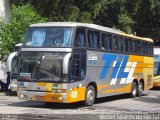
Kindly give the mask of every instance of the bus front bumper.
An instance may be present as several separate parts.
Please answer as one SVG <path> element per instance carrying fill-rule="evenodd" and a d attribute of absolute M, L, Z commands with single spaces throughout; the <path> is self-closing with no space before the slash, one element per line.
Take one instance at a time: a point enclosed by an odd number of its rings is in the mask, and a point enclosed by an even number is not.
<path fill-rule="evenodd" d="M 66 98 L 67 94 L 65 93 L 59 93 L 45 92 L 30 91 L 18 91 L 17 94 L 19 99 L 22 100 L 32 100 L 39 101 L 50 102 L 65 103 L 66 103 Z"/>

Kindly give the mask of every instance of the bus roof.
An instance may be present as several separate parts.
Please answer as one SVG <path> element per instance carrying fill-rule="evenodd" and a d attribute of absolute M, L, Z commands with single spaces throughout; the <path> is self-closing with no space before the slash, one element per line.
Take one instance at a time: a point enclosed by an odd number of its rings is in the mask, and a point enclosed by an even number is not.
<path fill-rule="evenodd" d="M 51 26 L 61 27 L 65 26 L 66 27 L 85 27 L 94 29 L 104 31 L 108 31 L 109 32 L 118 34 L 119 32 L 123 32 L 122 31 L 106 27 L 101 26 L 99 25 L 86 23 L 82 23 L 70 22 L 45 22 L 47 23 L 43 23 L 33 24 L 29 26 L 32 27 L 53 27 Z"/>
<path fill-rule="evenodd" d="M 138 39 L 140 39 L 146 41 L 152 42 L 154 41 L 150 38 L 141 37 L 135 36 L 131 34 L 121 33 L 118 34 L 120 35 L 133 38 Z"/>
<path fill-rule="evenodd" d="M 98 30 L 107 32 L 117 34 L 124 36 L 133 38 L 138 39 L 144 40 L 146 41 L 153 42 L 153 40 L 149 38 L 140 37 L 131 35 L 130 34 L 126 34 L 125 32 L 118 30 L 106 27 L 100 26 L 100 25 L 85 23 L 69 22 L 46 22 L 44 23 L 33 24 L 29 26 L 31 27 L 85 27 Z"/>

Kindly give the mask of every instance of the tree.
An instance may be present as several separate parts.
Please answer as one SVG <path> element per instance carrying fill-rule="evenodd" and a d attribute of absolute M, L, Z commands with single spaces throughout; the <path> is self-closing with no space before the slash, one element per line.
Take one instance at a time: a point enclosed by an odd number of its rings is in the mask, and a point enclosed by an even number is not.
<path fill-rule="evenodd" d="M 100 24 L 104 26 L 107 26 L 113 28 L 111 27 L 118 29 L 119 29 L 128 33 L 131 33 L 132 32 L 132 28 L 133 20 L 130 15 L 127 11 L 125 7 L 126 1 L 127 0 L 103 0 L 103 1 L 102 5 L 101 10 L 97 16 L 95 20 L 95 23 Z"/>
<path fill-rule="evenodd" d="M 2 48 L 0 52 L 2 53 L 0 54 L 7 54 L 12 51 L 16 43 L 17 44 L 19 42 L 23 42 L 24 38 L 24 36 L 29 25 L 34 23 L 47 21 L 47 19 L 45 18 L 43 18 L 35 12 L 34 12 L 32 7 L 28 5 L 27 6 L 23 6 L 19 7 L 14 6 L 12 7 L 12 11 L 10 19 L 10 22 L 7 24 L 5 24 L 1 23 L 0 42 L 0 48 Z"/>
<path fill-rule="evenodd" d="M 154 38 L 159 36 L 160 38 L 159 34 L 160 36 L 160 20 L 159 22 L 160 16 L 159 18 L 160 14 L 160 4 L 159 0 L 142 0 L 140 1 L 139 2 L 139 6 L 137 10 L 137 12 L 134 17 L 135 22 L 136 21 L 133 27 L 134 31 L 136 31 L 137 35 L 142 36 Z"/>
<path fill-rule="evenodd" d="M 135 33 L 139 36 L 155 38 L 156 37 L 160 37 L 160 1 L 158 0 L 11 0 L 14 5 L 20 6 L 25 4 L 29 4 L 33 6 L 35 9 L 41 16 L 46 17 L 51 21 L 66 21 L 94 23 L 108 27 L 119 29 L 125 32 L 130 33 Z"/>
<path fill-rule="evenodd" d="M 50 20 L 48 21 L 66 21 L 79 22 L 83 22 L 92 23 L 93 22 L 95 17 L 98 13 L 100 9 L 101 5 L 101 0 L 65 0 L 29 0 L 12 0 L 12 3 L 18 6 L 20 6 L 24 4 L 28 4 L 32 5 L 35 9 L 41 16 L 46 17 Z"/>

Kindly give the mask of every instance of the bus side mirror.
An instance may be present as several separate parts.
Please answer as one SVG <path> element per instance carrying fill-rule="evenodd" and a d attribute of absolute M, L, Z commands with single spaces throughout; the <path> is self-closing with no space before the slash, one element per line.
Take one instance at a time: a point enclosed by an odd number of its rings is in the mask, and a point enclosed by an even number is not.
<path fill-rule="evenodd" d="M 65 55 L 63 62 L 63 74 L 68 74 L 68 70 L 70 62 L 69 64 L 69 62 L 71 57 L 71 53 L 69 53 Z"/>

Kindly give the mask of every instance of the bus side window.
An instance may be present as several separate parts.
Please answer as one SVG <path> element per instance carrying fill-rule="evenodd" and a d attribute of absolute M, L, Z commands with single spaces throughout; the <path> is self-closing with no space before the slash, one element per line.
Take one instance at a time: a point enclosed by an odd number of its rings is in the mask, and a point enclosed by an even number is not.
<path fill-rule="evenodd" d="M 132 47 L 133 45 L 132 50 L 132 51 L 134 54 L 136 50 L 135 49 L 135 43 L 136 45 L 135 40 L 132 41 Z"/>
<path fill-rule="evenodd" d="M 112 36 L 109 34 L 102 34 L 102 50 L 112 50 Z"/>
<path fill-rule="evenodd" d="M 12 73 L 13 73 L 17 74 L 18 72 L 18 58 L 19 57 L 15 56 L 12 61 L 11 66 Z"/>
<path fill-rule="evenodd" d="M 145 53 L 147 56 L 148 52 L 148 42 L 145 42 Z"/>
<path fill-rule="evenodd" d="M 138 45 L 137 40 L 133 39 L 132 43 L 133 49 L 133 53 L 138 53 Z"/>
<path fill-rule="evenodd" d="M 132 53 L 132 39 L 130 38 L 127 39 L 128 43 L 128 52 L 131 53 Z"/>
<path fill-rule="evenodd" d="M 147 55 L 149 51 L 148 48 L 148 42 L 142 42 L 142 46 L 143 50 L 142 53 L 146 55 Z"/>
<path fill-rule="evenodd" d="M 137 42 L 138 46 L 138 53 L 141 54 L 142 54 L 142 45 L 141 41 L 138 40 L 138 44 Z"/>
<path fill-rule="evenodd" d="M 145 52 L 145 42 L 142 42 L 142 53 L 144 56 Z"/>
<path fill-rule="evenodd" d="M 122 51 L 122 42 L 123 38 L 121 36 L 113 35 L 114 49 L 116 51 Z"/>
<path fill-rule="evenodd" d="M 123 45 L 123 50 L 124 52 L 128 52 L 128 43 L 127 38 L 124 37 L 123 42 L 124 40 Z"/>
<path fill-rule="evenodd" d="M 118 51 L 122 51 L 123 49 L 123 37 L 119 36 L 118 39 Z"/>
<path fill-rule="evenodd" d="M 153 55 L 153 43 L 149 43 L 149 55 Z"/>
<path fill-rule="evenodd" d="M 113 35 L 114 48 L 114 51 L 118 51 L 118 39 L 116 35 Z"/>
<path fill-rule="evenodd" d="M 76 37 L 74 42 L 74 46 L 77 47 L 85 47 L 86 46 L 85 43 L 85 29 L 81 28 L 78 28 L 76 32 Z"/>
<path fill-rule="evenodd" d="M 95 31 L 88 31 L 88 48 L 94 49 L 98 49 L 99 47 L 99 43 L 100 33 Z"/>

